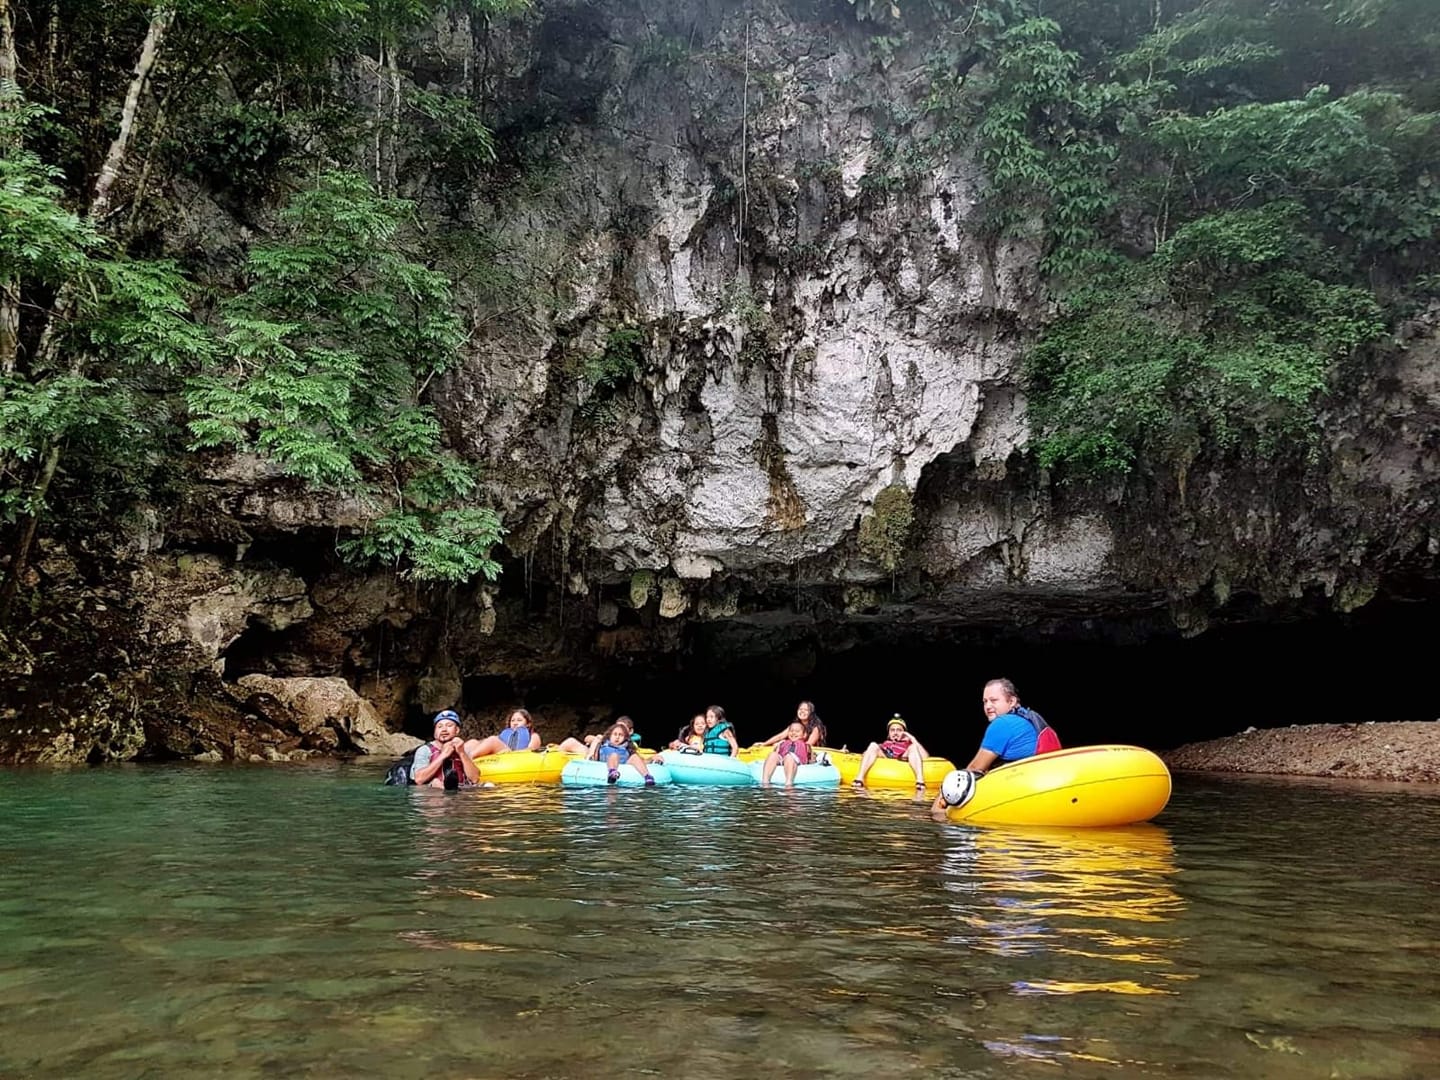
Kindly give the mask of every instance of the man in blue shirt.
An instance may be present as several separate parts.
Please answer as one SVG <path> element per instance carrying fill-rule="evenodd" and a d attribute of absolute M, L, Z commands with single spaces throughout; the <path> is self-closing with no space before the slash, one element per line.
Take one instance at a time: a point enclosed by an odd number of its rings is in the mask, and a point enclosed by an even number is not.
<path fill-rule="evenodd" d="M 1060 749 L 1059 738 L 1038 713 L 1021 705 L 1013 682 L 1007 679 L 993 679 L 985 685 L 982 695 L 982 707 L 989 722 L 983 736 L 980 748 L 965 769 L 977 779 L 993 766 L 1000 765 Z M 948 776 L 932 806 L 932 813 L 942 821 L 954 798 L 962 805 L 974 785 L 956 789 L 964 793 L 947 795 Z"/>
<path fill-rule="evenodd" d="M 985 685 L 982 697 L 983 710 L 989 722 L 976 755 L 965 769 L 982 773 L 994 765 L 1021 760 L 1040 752 L 1039 742 L 1042 734 L 1049 727 L 1042 721 L 1036 722 L 1027 715 L 1020 714 L 1021 706 L 1013 683 L 1007 679 L 994 679 Z M 1052 745 L 1058 749 L 1058 741 L 1051 735 Z"/>

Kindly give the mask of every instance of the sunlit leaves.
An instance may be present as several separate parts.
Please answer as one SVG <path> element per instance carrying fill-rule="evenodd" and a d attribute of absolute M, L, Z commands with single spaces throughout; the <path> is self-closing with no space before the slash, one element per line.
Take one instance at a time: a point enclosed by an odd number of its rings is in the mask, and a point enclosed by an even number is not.
<path fill-rule="evenodd" d="M 16 98 L 13 86 L 0 89 L 8 97 L 5 108 L 0 110 L 0 145 L 6 149 L 0 155 L 0 279 L 33 281 L 38 284 L 56 286 L 84 268 L 91 253 L 101 242 L 92 227 L 64 206 L 60 171 L 46 164 L 21 143 L 27 130 L 49 111 Z"/>
<path fill-rule="evenodd" d="M 1433 172 L 1440 149 L 1440 115 L 1413 113 L 1396 94 L 1364 91 L 1337 98 L 1321 85 L 1301 99 L 1273 103 L 1243 105 L 1202 116 L 1168 116 L 1157 120 L 1150 130 L 1156 146 L 1201 182 L 1210 202 L 1288 199 L 1306 207 L 1316 226 L 1357 251 L 1376 252 L 1431 238 L 1440 226 L 1440 198 Z"/>
<path fill-rule="evenodd" d="M 173 374 L 197 370 L 213 356 L 213 339 L 191 316 L 189 283 L 174 262 L 127 258 L 88 221 L 64 206 L 59 174 L 20 142 L 45 111 L 13 97 L 0 113 L 0 127 L 13 141 L 0 160 L 0 277 L 29 302 L 21 307 L 24 348 L 13 360 L 14 370 L 0 378 L 0 515 L 38 514 L 45 485 L 36 486 L 32 467 L 57 446 L 65 447 L 66 468 L 94 476 L 105 475 L 118 490 L 151 466 L 155 447 L 170 422 L 163 391 Z M 55 314 L 34 299 L 50 300 L 63 291 L 68 299 L 63 311 Z M 92 487 L 89 493 L 98 502 L 103 494 Z"/>

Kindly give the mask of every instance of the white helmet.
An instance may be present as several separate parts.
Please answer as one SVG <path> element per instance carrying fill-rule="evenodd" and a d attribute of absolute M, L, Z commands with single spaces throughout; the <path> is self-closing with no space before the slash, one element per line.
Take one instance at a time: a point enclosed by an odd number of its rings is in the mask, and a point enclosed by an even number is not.
<path fill-rule="evenodd" d="M 973 773 L 965 770 L 953 770 L 943 778 L 940 787 L 941 794 L 946 804 L 951 807 L 960 807 L 971 798 L 974 792 L 976 779 Z"/>

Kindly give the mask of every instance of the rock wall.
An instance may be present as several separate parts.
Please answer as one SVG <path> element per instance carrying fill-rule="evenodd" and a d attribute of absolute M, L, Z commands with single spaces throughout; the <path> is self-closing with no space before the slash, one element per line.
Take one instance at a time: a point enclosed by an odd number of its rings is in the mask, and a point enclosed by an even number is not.
<path fill-rule="evenodd" d="M 360 508 L 314 498 L 246 459 L 215 463 L 177 511 L 142 511 L 139 525 L 78 554 L 54 548 L 36 569 L 44 610 L 7 644 L 0 758 L 92 760 L 148 754 L 250 758 L 392 747 L 376 733 L 457 701 L 468 678 L 596 680 L 610 667 L 680 654 L 697 624 L 735 624 L 737 648 L 761 650 L 855 620 L 897 627 L 990 626 L 1001 632 L 1083 633 L 1098 620 L 1136 620 L 1148 631 L 1199 633 L 1218 619 L 1258 618 L 1305 603 L 1354 608 L 1381 590 L 1436 580 L 1440 404 L 1440 312 L 1417 317 L 1398 346 L 1358 367 L 1337 390 L 1316 457 L 1287 475 L 1246 469 L 1132 477 L 1105 490 L 1058 487 L 1032 465 L 1019 363 L 1026 342 L 1048 314 L 1030 247 L 989 238 L 981 217 L 982 173 L 963 146 L 934 166 L 899 168 L 887 125 L 923 91 L 921 51 L 877 52 L 873 31 L 839 1 L 653 4 L 545 2 L 511 29 L 481 36 L 462 17 L 438 23 L 432 47 L 412 64 L 418 83 L 458 80 L 480 63 L 496 73 L 492 108 L 508 182 L 444 198 L 428 179 L 401 170 L 410 196 L 485 239 L 487 287 L 461 279 L 473 332 L 467 361 L 430 390 L 455 445 L 487 468 L 485 498 L 505 511 L 507 572 L 498 585 L 431 591 L 336 565 L 334 534 L 359 520 Z M 911 511 L 887 547 L 864 543 L 862 526 L 886 489 Z M 375 705 L 373 717 L 352 701 L 300 709 L 314 678 L 343 680 Z"/>

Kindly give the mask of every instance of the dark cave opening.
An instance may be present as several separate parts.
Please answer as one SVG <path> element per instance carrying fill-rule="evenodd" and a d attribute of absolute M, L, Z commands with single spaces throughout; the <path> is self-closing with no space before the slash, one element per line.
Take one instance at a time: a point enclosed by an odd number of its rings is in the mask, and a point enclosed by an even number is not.
<path fill-rule="evenodd" d="M 813 635 L 793 634 L 781 645 L 744 654 L 732 624 L 697 624 L 686 649 L 669 657 L 612 668 L 597 680 L 504 681 L 467 682 L 467 707 L 494 712 L 518 703 L 532 710 L 544 738 L 581 726 L 593 730 L 615 714 L 630 714 L 651 746 L 663 745 L 696 712 L 715 702 L 724 705 L 744 745 L 780 732 L 800 700 L 812 700 L 830 730 L 829 744 L 859 749 L 882 735 L 885 719 L 897 711 L 931 752 L 965 763 L 982 735 L 981 688 L 990 677 L 1011 677 L 1025 702 L 1045 714 L 1068 746 L 1117 741 L 1161 749 L 1256 728 L 1327 722 L 1431 720 L 1440 715 L 1440 689 L 1424 662 L 1440 603 L 1380 599 L 1351 615 L 1309 615 L 1292 621 L 1225 626 L 1188 639 L 1174 633 L 1124 645 L 1102 640 L 1014 639 L 966 630 L 944 640 L 897 625 L 879 626 L 835 649 Z"/>

